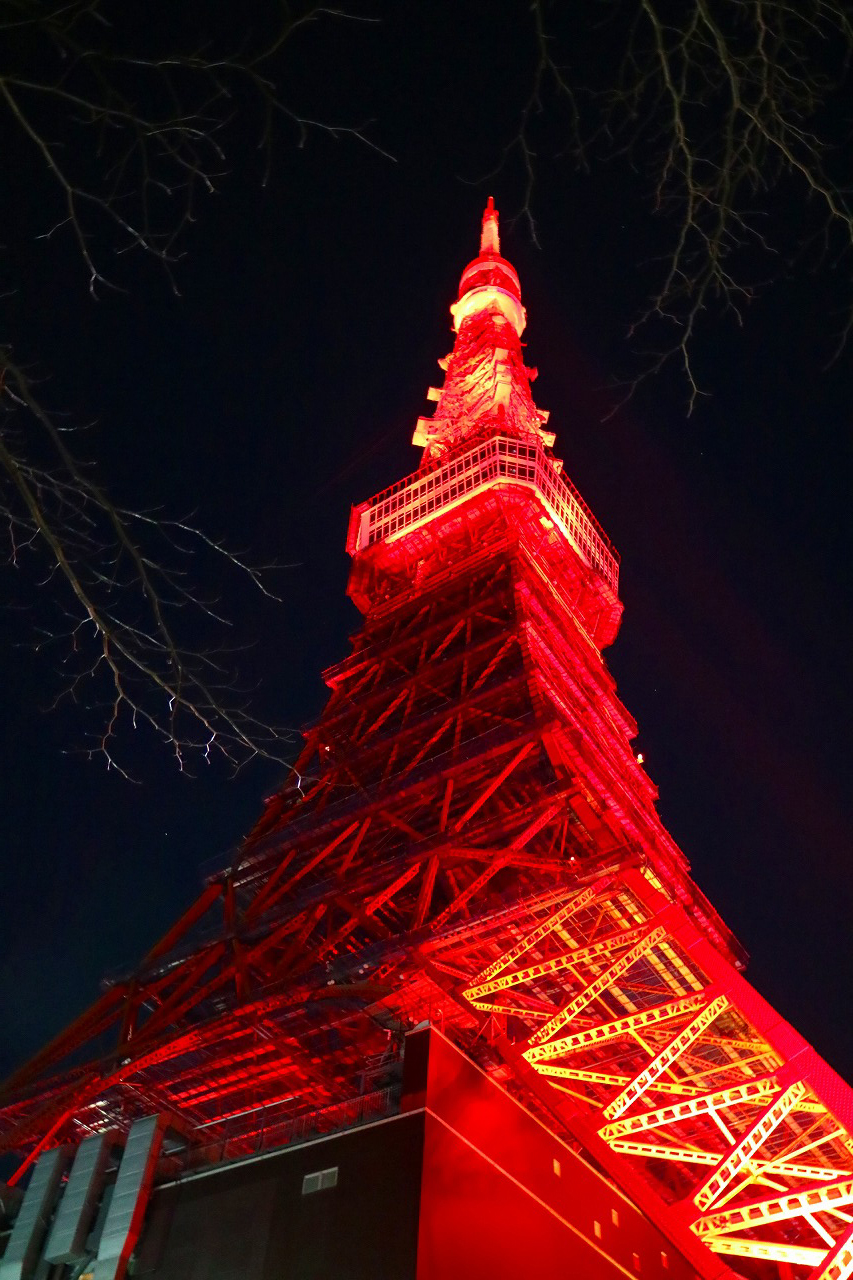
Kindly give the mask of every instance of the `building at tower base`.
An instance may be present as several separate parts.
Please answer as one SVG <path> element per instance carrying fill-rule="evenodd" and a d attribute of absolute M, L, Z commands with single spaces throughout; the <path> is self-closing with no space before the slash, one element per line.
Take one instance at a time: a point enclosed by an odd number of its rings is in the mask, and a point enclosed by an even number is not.
<path fill-rule="evenodd" d="M 592 1280 L 641 1275 L 652 1280 L 690 1280 L 697 1273 L 662 1234 L 575 1146 L 568 1146 L 435 1029 L 426 1026 L 407 1035 L 401 1080 L 385 1099 L 386 1112 L 329 1133 L 263 1149 L 250 1156 L 198 1165 L 198 1154 L 179 1147 L 164 1159 L 162 1175 L 145 1200 L 132 1274 L 158 1280 L 384 1280 L 508 1280 L 537 1275 L 577 1276 Z M 109 1268 L 97 1259 L 102 1236 L 95 1228 L 80 1253 L 78 1273 L 99 1280 Z M 41 1262 L 33 1274 L 70 1274 L 64 1267 Z M 54 1222 L 70 1189 L 67 1182 L 49 1212 Z"/>

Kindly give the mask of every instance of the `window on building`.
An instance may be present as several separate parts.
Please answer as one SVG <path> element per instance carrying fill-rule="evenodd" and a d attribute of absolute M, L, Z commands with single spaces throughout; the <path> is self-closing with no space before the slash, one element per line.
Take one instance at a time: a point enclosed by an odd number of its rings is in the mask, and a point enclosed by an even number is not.
<path fill-rule="evenodd" d="M 303 1177 L 302 1188 L 302 1195 L 307 1195 L 318 1191 L 335 1187 L 338 1181 L 338 1166 L 307 1174 Z"/>

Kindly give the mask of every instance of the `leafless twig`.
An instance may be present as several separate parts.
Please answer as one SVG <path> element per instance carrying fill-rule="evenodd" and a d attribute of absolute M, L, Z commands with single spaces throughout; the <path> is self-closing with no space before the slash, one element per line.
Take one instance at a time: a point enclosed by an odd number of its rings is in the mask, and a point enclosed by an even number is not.
<path fill-rule="evenodd" d="M 836 148 L 850 138 L 832 136 L 841 114 L 832 110 L 847 79 L 853 46 L 853 22 L 844 0 L 683 0 L 615 0 L 573 8 L 574 30 L 601 31 L 601 49 L 594 73 L 572 55 L 561 6 L 533 0 L 530 7 L 535 55 L 529 97 L 521 108 L 518 127 L 505 156 L 520 156 L 525 174 L 523 213 L 534 228 L 533 194 L 538 172 L 534 141 L 537 119 L 567 107 L 560 140 L 564 150 L 583 166 L 606 158 L 623 157 L 638 175 L 637 195 L 646 197 L 667 238 L 648 301 L 630 328 L 632 336 L 647 335 L 647 365 L 637 381 L 676 360 L 685 380 L 691 409 L 700 393 L 692 356 L 698 327 L 707 313 L 727 312 L 740 324 L 744 307 L 769 277 L 778 275 L 795 257 L 849 266 L 853 244 L 851 185 L 839 167 Z M 779 234 L 774 201 L 800 207 L 809 232 L 798 240 Z M 853 304 L 838 336 L 840 350 L 853 327 Z"/>
<path fill-rule="evenodd" d="M 259 6 L 266 28 L 251 34 L 235 6 L 236 48 L 222 35 L 181 51 L 181 5 L 156 22 L 119 0 L 0 0 L 0 116 L 24 174 L 30 173 L 40 192 L 37 237 L 67 237 L 86 273 L 91 295 L 123 287 L 122 259 L 135 251 L 163 266 L 173 284 L 184 232 L 194 219 L 200 195 L 212 192 L 227 170 L 229 142 L 249 136 L 263 156 L 258 176 L 264 177 L 280 123 L 299 147 L 315 132 L 375 146 L 359 124 L 336 124 L 299 111 L 283 91 L 281 58 L 300 34 L 320 23 L 359 21 L 343 11 L 317 4 Z M 123 772 L 120 731 L 126 726 L 145 727 L 169 746 L 182 769 L 195 758 L 221 754 L 237 766 L 258 753 L 284 759 L 289 753 L 290 736 L 254 715 L 248 694 L 239 690 L 223 645 L 199 643 L 197 636 L 227 621 L 195 575 L 199 551 L 268 596 L 267 575 L 187 522 L 116 506 L 80 452 L 80 442 L 47 407 L 12 334 L 0 338 L 0 515 L 6 519 L 10 563 L 39 583 L 39 646 L 58 651 L 66 695 L 100 719 L 92 751 Z"/>
<path fill-rule="evenodd" d="M 190 565 L 200 549 L 219 558 L 230 571 L 249 580 L 254 589 L 274 599 L 267 585 L 268 570 L 257 568 L 186 521 L 175 521 L 115 506 L 37 398 L 25 373 L 0 351 L 2 422 L 0 426 L 0 512 L 8 533 L 8 564 L 35 577 L 48 604 L 32 611 L 39 620 L 39 648 L 57 650 L 64 677 L 62 694 L 98 716 L 101 725 L 87 750 L 125 774 L 117 744 L 122 726 L 146 727 L 168 745 L 182 769 L 200 755 L 209 760 L 216 753 L 238 766 L 258 754 L 284 759 L 293 736 L 262 721 L 250 712 L 249 699 L 238 691 L 225 652 L 190 647 L 183 637 L 197 632 L 193 616 L 200 613 L 220 625 L 227 623 L 215 600 L 203 597 Z M 39 428 L 39 461 L 33 461 L 33 424 Z"/>

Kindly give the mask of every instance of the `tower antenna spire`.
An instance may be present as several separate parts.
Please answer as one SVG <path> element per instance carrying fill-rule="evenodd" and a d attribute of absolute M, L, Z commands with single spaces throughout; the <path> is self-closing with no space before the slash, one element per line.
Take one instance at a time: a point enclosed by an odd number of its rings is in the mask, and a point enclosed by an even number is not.
<path fill-rule="evenodd" d="M 480 245 L 480 254 L 500 254 L 500 245 L 498 221 L 499 217 L 498 212 L 494 205 L 493 197 L 489 196 L 483 215 Z"/>

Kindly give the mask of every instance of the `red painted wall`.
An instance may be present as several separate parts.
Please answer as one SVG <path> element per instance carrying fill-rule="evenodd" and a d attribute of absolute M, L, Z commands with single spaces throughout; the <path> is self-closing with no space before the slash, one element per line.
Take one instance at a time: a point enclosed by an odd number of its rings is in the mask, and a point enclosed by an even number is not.
<path fill-rule="evenodd" d="M 414 1066 L 408 1082 L 413 1105 L 427 1105 L 416 1280 L 531 1280 L 539 1275 L 580 1280 L 610 1280 L 621 1275 L 649 1277 L 653 1280 L 692 1280 L 696 1273 L 657 1229 L 601 1175 L 597 1173 L 432 1028 L 409 1036 L 406 1055 Z"/>

